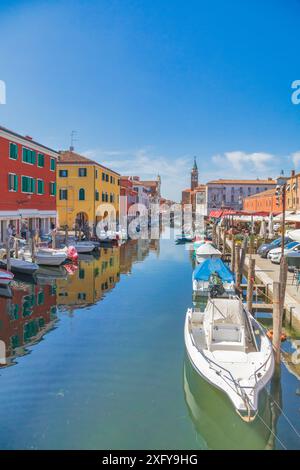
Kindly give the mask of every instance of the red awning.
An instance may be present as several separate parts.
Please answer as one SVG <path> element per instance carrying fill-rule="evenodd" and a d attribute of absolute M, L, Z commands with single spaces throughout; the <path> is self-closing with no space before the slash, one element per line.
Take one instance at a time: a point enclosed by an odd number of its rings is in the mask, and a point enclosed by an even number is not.
<path fill-rule="evenodd" d="M 213 210 L 211 211 L 210 212 L 209 217 L 214 218 L 220 218 L 223 214 L 223 210 Z"/>

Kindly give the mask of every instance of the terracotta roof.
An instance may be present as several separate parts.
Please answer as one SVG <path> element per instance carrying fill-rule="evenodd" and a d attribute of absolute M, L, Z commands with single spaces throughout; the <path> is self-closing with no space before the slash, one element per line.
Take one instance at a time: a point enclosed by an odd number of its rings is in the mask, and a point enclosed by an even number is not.
<path fill-rule="evenodd" d="M 141 180 L 140 182 L 145 186 L 157 186 L 158 182 L 154 180 Z"/>
<path fill-rule="evenodd" d="M 0 130 L 1 130 L 10 134 L 13 136 L 20 138 L 28 142 L 28 146 L 30 147 L 30 143 L 37 145 L 47 150 L 49 150 L 52 152 L 58 153 L 58 151 L 39 143 L 31 138 L 27 137 L 29 136 L 24 136 L 13 131 L 12 131 L 9 129 L 2 126 L 0 126 Z"/>
<path fill-rule="evenodd" d="M 117 175 L 118 176 L 120 176 L 120 174 L 113 170 L 108 168 L 101 164 L 84 156 L 83 156 L 72 151 L 60 151 L 59 154 L 58 164 L 62 163 L 65 164 L 82 164 L 80 163 L 96 165 Z"/>
<path fill-rule="evenodd" d="M 271 189 L 254 194 L 245 198 L 245 199 L 254 198 L 258 198 L 270 196 L 274 196 L 275 194 L 276 188 L 273 188 Z"/>
<path fill-rule="evenodd" d="M 276 185 L 276 181 L 272 179 L 261 179 L 245 180 L 225 179 L 216 179 L 218 180 L 213 180 L 208 182 L 207 184 L 243 184 L 250 185 Z"/>

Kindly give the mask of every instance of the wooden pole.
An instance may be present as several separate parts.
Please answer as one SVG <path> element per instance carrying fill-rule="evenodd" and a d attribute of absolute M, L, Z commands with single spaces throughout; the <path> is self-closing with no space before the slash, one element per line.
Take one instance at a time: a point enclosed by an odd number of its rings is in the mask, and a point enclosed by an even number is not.
<path fill-rule="evenodd" d="M 19 238 L 15 237 L 14 246 L 14 254 L 15 258 L 18 258 L 19 254 L 18 249 L 18 239 Z"/>
<path fill-rule="evenodd" d="M 240 254 L 241 248 L 239 244 L 235 246 L 235 264 L 236 282 L 236 286 L 238 290 L 240 287 L 241 282 L 240 263 Z"/>
<path fill-rule="evenodd" d="M 30 240 L 31 254 L 32 262 L 36 261 L 35 260 L 35 240 L 33 236 Z"/>
<path fill-rule="evenodd" d="M 7 237 L 6 250 L 6 257 L 7 263 L 6 267 L 7 271 L 10 271 L 11 269 L 10 252 L 10 236 Z"/>
<path fill-rule="evenodd" d="M 281 344 L 281 340 L 282 322 L 280 308 L 280 283 L 274 281 L 273 284 L 273 345 L 275 357 L 275 361 L 278 365 L 280 363 L 280 359 L 281 353 L 280 348 Z"/>
<path fill-rule="evenodd" d="M 231 255 L 231 271 L 234 272 L 235 266 L 235 243 L 234 236 L 232 240 Z"/>
<path fill-rule="evenodd" d="M 252 313 L 253 293 L 253 288 L 255 276 L 255 259 L 250 258 L 249 263 L 248 270 L 247 289 L 247 308 L 250 313 Z"/>
<path fill-rule="evenodd" d="M 247 250 L 247 248 L 248 240 L 246 236 L 243 240 L 241 251 L 240 260 L 240 271 L 242 277 L 244 270 L 244 268 L 245 261 Z"/>
<path fill-rule="evenodd" d="M 281 244 L 281 258 L 284 258 L 284 249 L 285 231 L 285 219 L 286 201 L 286 182 L 282 187 L 282 211 L 283 209 L 282 218 L 282 225 Z"/>
<path fill-rule="evenodd" d="M 284 305 L 286 288 L 287 280 L 288 268 L 288 264 L 286 259 L 283 255 L 283 257 L 281 257 L 280 268 L 279 280 L 280 286 L 280 306 L 281 322 L 283 318 L 284 309 Z"/>
<path fill-rule="evenodd" d="M 223 238 L 223 256 L 227 255 L 226 254 L 226 229 L 224 229 Z"/>
<path fill-rule="evenodd" d="M 56 233 L 54 229 L 52 232 L 52 248 L 55 249 L 56 247 Z"/>

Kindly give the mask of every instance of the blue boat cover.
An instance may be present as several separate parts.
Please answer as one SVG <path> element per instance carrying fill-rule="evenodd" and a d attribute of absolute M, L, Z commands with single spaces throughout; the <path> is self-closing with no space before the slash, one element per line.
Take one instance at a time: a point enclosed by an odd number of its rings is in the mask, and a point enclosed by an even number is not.
<path fill-rule="evenodd" d="M 221 259 L 217 258 L 208 258 L 201 263 L 194 271 L 193 278 L 198 281 L 208 281 L 210 276 L 213 272 L 217 272 L 221 278 L 223 282 L 233 282 L 234 278 L 233 274 L 227 266 Z"/>

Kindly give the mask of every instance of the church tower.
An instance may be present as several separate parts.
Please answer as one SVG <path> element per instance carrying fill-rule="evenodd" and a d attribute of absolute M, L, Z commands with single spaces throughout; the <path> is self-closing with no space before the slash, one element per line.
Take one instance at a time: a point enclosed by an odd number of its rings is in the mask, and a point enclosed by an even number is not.
<path fill-rule="evenodd" d="M 191 172 L 191 190 L 194 190 L 198 185 L 198 170 L 196 161 L 196 157 L 194 157 L 194 163 L 193 168 Z"/>

